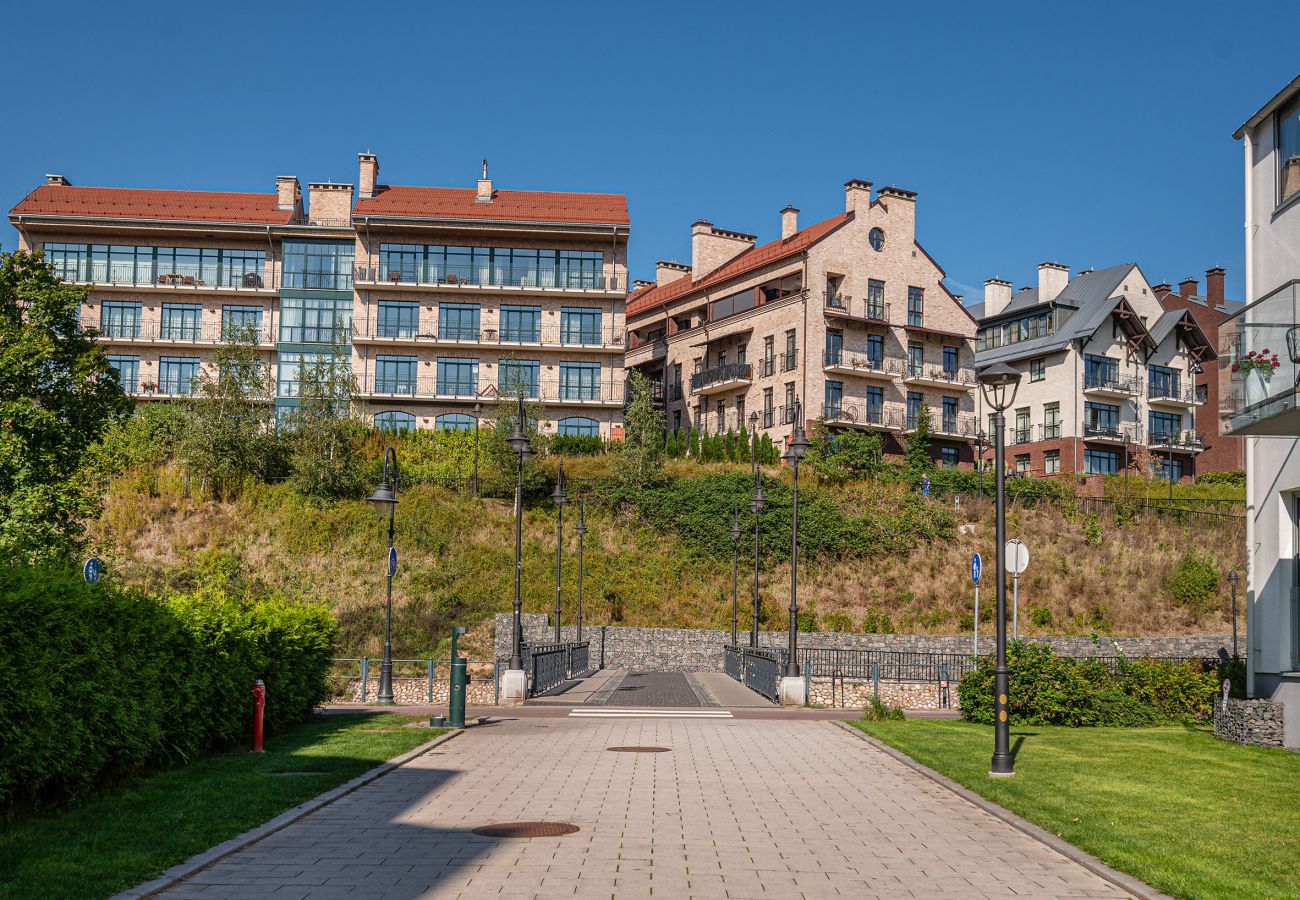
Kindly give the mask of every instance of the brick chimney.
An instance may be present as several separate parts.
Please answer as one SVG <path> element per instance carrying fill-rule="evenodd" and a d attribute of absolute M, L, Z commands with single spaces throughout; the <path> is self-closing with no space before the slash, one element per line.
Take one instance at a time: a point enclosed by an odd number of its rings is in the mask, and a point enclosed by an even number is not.
<path fill-rule="evenodd" d="M 755 245 L 756 241 L 755 235 L 715 228 L 711 223 L 701 219 L 692 224 L 692 252 L 691 275 L 698 279 L 717 269 L 724 264 Z"/>
<path fill-rule="evenodd" d="M 1069 282 L 1069 266 L 1054 262 L 1043 262 L 1038 265 L 1038 302 L 1048 302 L 1056 299 Z"/>
<path fill-rule="evenodd" d="M 1179 293 L 1181 297 L 1188 298 L 1196 294 L 1198 286 L 1198 281 L 1189 276 L 1179 283 Z"/>
<path fill-rule="evenodd" d="M 477 182 L 476 202 L 481 203 L 489 203 L 493 202 L 494 194 L 493 184 L 488 173 L 488 163 L 485 158 L 482 162 L 482 176 Z"/>
<path fill-rule="evenodd" d="M 348 184 L 327 183 L 308 183 L 308 209 L 309 223 L 313 225 L 340 227 L 348 226 L 351 221 L 353 186 Z"/>
<path fill-rule="evenodd" d="M 781 235 L 782 239 L 786 239 L 794 235 L 798 230 L 798 216 L 799 210 L 791 205 L 787 205 L 781 212 Z"/>
<path fill-rule="evenodd" d="M 912 248 L 915 240 L 915 218 L 917 193 L 888 185 L 877 192 L 877 206 L 883 206 L 886 214 L 886 240 L 893 242 L 895 247 Z"/>
<path fill-rule="evenodd" d="M 859 212 L 864 213 L 870 205 L 871 200 L 872 182 L 856 179 L 852 179 L 844 184 L 846 203 L 846 212 Z"/>
<path fill-rule="evenodd" d="M 296 210 L 301 202 L 301 191 L 299 182 L 296 176 L 278 176 L 276 181 L 278 200 L 278 210 Z"/>
<path fill-rule="evenodd" d="M 1206 299 L 1208 307 L 1212 309 L 1222 307 L 1225 302 L 1224 290 L 1225 272 L 1224 268 L 1216 266 L 1206 270 Z"/>
<path fill-rule="evenodd" d="M 656 264 L 655 277 L 655 284 L 662 286 L 691 275 L 691 267 L 682 263 L 660 259 Z"/>
<path fill-rule="evenodd" d="M 368 152 L 358 153 L 359 163 L 358 198 L 370 198 L 374 196 L 377 182 L 379 167 L 377 156 Z"/>
<path fill-rule="evenodd" d="M 45 176 L 47 185 L 68 186 L 72 183 L 64 176 L 60 174 L 46 174 Z"/>
<path fill-rule="evenodd" d="M 1172 286 L 1168 283 L 1162 282 L 1152 286 L 1152 290 L 1158 300 L 1162 300 L 1167 296 L 1172 293 Z"/>
<path fill-rule="evenodd" d="M 984 287 L 984 318 L 992 317 L 1002 312 L 1011 303 L 1012 291 L 1012 285 L 1010 281 L 994 278 L 985 280 Z"/>

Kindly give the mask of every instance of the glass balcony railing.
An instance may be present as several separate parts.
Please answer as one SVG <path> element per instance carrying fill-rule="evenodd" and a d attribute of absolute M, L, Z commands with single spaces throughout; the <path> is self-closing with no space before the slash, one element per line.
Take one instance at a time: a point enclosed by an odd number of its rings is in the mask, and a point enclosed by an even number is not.
<path fill-rule="evenodd" d="M 1219 369 L 1219 415 L 1223 435 L 1300 437 L 1300 413 L 1297 409 L 1297 386 L 1300 382 L 1300 280 L 1291 280 L 1248 306 L 1220 324 Z"/>
<path fill-rule="evenodd" d="M 385 268 L 381 265 L 372 267 L 357 266 L 353 269 L 357 282 L 377 284 L 414 284 L 419 285 L 536 288 L 561 290 L 612 291 L 617 292 L 626 290 L 626 273 L 608 274 L 591 268 L 557 269 L 462 265 L 432 266 L 401 266 Z"/>

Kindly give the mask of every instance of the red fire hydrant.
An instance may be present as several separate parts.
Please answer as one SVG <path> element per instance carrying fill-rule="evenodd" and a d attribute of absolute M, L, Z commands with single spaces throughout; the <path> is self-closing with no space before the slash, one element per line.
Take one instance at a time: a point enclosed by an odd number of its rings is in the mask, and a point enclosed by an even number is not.
<path fill-rule="evenodd" d="M 263 753 L 263 715 L 266 689 L 263 681 L 258 678 L 252 690 L 254 701 L 253 734 L 253 743 L 252 752 Z"/>

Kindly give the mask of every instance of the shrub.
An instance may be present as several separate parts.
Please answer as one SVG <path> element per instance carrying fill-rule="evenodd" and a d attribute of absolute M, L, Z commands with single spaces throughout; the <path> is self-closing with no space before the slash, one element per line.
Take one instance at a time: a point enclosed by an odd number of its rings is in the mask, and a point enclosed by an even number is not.
<path fill-rule="evenodd" d="M 885 704 L 877 696 L 872 696 L 864 709 L 862 718 L 866 721 L 882 721 L 901 720 L 905 718 L 902 708 Z"/>
<path fill-rule="evenodd" d="M 1101 726 L 1126 727 L 1139 727 L 1159 724 L 1162 720 L 1161 714 L 1150 705 L 1117 689 L 1099 691 L 1096 697 L 1097 720 L 1095 724 Z"/>
<path fill-rule="evenodd" d="M 823 616 L 821 623 L 825 631 L 838 632 L 849 632 L 853 631 L 853 620 L 848 614 L 841 612 L 832 612 Z"/>
<path fill-rule="evenodd" d="M 603 439 L 596 435 L 557 435 L 551 439 L 549 449 L 552 454 L 567 456 L 591 456 L 598 455 L 606 451 L 607 445 Z"/>
<path fill-rule="evenodd" d="M 0 657 L 6 669 L 0 681 L 0 805 L 53 802 L 76 797 L 100 782 L 175 763 L 243 738 L 251 728 L 251 689 L 257 677 L 267 681 L 267 727 L 271 732 L 305 718 L 327 695 L 326 679 L 335 625 L 325 610 L 279 599 L 241 600 L 218 594 L 161 601 L 105 585 L 89 585 L 65 571 L 0 568 Z"/>
<path fill-rule="evenodd" d="M 1202 663 L 1195 661 L 1182 662 L 1166 660 L 1139 659 L 1131 661 L 1121 661 L 1118 673 L 1119 685 L 1124 692 L 1152 707 L 1166 718 L 1181 721 L 1204 721 L 1212 718 L 1214 697 L 1219 689 L 1219 675 L 1215 669 L 1207 670 Z"/>
<path fill-rule="evenodd" d="M 1220 484 L 1244 487 L 1246 483 L 1246 473 L 1242 471 L 1223 471 L 1221 472 L 1208 472 L 1198 475 L 1195 481 L 1199 484 Z"/>
<path fill-rule="evenodd" d="M 1202 612 L 1217 591 L 1220 577 L 1218 569 L 1210 555 L 1201 556 L 1191 553 L 1183 555 L 1165 579 L 1165 588 L 1170 597 L 1178 604 L 1194 612 Z"/>

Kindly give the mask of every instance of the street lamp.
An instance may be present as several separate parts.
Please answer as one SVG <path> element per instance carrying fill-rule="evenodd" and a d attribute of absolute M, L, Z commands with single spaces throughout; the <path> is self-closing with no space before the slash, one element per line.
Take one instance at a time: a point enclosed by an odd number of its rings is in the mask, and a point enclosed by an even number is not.
<path fill-rule="evenodd" d="M 475 433 L 472 488 L 474 498 L 479 498 L 479 434 L 480 418 L 482 407 L 480 403 L 476 402 L 473 409 L 475 423 L 474 428 Z"/>
<path fill-rule="evenodd" d="M 559 467 L 557 482 L 552 498 L 557 508 L 557 555 L 556 578 L 556 592 L 554 638 L 556 644 L 561 643 L 561 589 L 562 567 L 562 538 L 563 530 L 562 519 L 563 509 L 570 503 L 565 491 L 563 465 L 561 460 Z"/>
<path fill-rule="evenodd" d="M 757 423 L 759 417 L 757 411 L 752 411 L 748 417 L 749 425 L 749 432 L 751 455 L 751 467 L 752 473 L 756 474 L 758 470 L 757 451 Z"/>
<path fill-rule="evenodd" d="M 742 533 L 739 526 L 738 501 L 734 504 L 733 517 L 733 524 L 730 534 L 733 544 L 733 593 L 732 616 L 732 636 L 731 645 L 736 647 L 738 639 L 738 624 L 737 620 L 738 614 L 738 542 Z"/>
<path fill-rule="evenodd" d="M 388 513 L 388 553 L 385 565 L 387 587 L 386 596 L 384 640 L 379 689 L 376 700 L 379 704 L 393 705 L 391 637 L 392 605 L 392 580 L 395 573 L 394 532 L 394 522 L 395 508 L 398 501 L 395 492 L 397 473 L 396 452 L 390 445 L 384 452 L 380 485 L 368 500 L 375 505 L 375 511 L 381 515 Z M 390 459 L 392 468 L 392 487 L 389 480 Z"/>
<path fill-rule="evenodd" d="M 585 523 L 585 498 L 580 498 L 579 513 L 579 519 L 576 530 L 579 539 L 578 546 L 577 610 L 576 629 L 576 642 L 582 642 L 583 587 L 583 558 L 584 540 L 587 530 Z"/>
<path fill-rule="evenodd" d="M 1238 659 L 1237 605 L 1237 588 L 1239 577 L 1234 569 L 1229 572 L 1227 579 L 1231 589 L 1232 606 L 1231 608 L 1232 620 L 1233 660 Z"/>
<path fill-rule="evenodd" d="M 785 674 L 787 678 L 796 678 L 801 674 L 797 658 L 797 539 L 798 517 L 798 464 L 811 445 L 805 434 L 802 419 L 802 405 L 796 396 L 794 407 L 795 418 L 794 430 L 783 458 L 793 467 L 792 510 L 791 593 L 788 650 L 788 658 Z"/>
<path fill-rule="evenodd" d="M 1005 364 L 997 363 L 984 368 L 977 376 L 986 402 L 994 411 L 992 422 L 995 457 L 996 523 L 995 527 L 996 553 L 996 641 L 995 684 L 995 744 L 990 776 L 1014 776 L 1014 762 L 1009 749 L 1009 679 L 1006 657 L 1005 513 L 1005 410 L 1012 405 L 1021 376 L 1017 370 Z"/>
<path fill-rule="evenodd" d="M 749 645 L 756 648 L 758 644 L 758 637 L 760 604 L 759 595 L 760 552 L 760 524 L 759 515 L 766 503 L 761 480 L 761 471 L 756 462 L 756 450 L 751 450 L 751 455 L 754 460 L 755 487 L 749 506 L 754 515 L 754 567 L 751 630 Z M 756 428 L 757 412 L 750 415 L 751 431 L 756 442 Z"/>
<path fill-rule="evenodd" d="M 508 665 L 509 669 L 523 676 L 521 607 L 522 535 L 522 483 L 524 464 L 532 453 L 529 438 L 525 431 L 526 420 L 523 398 L 520 394 L 513 430 L 508 442 L 517 456 L 518 465 L 515 498 L 515 568 L 512 633 L 512 655 Z"/>

